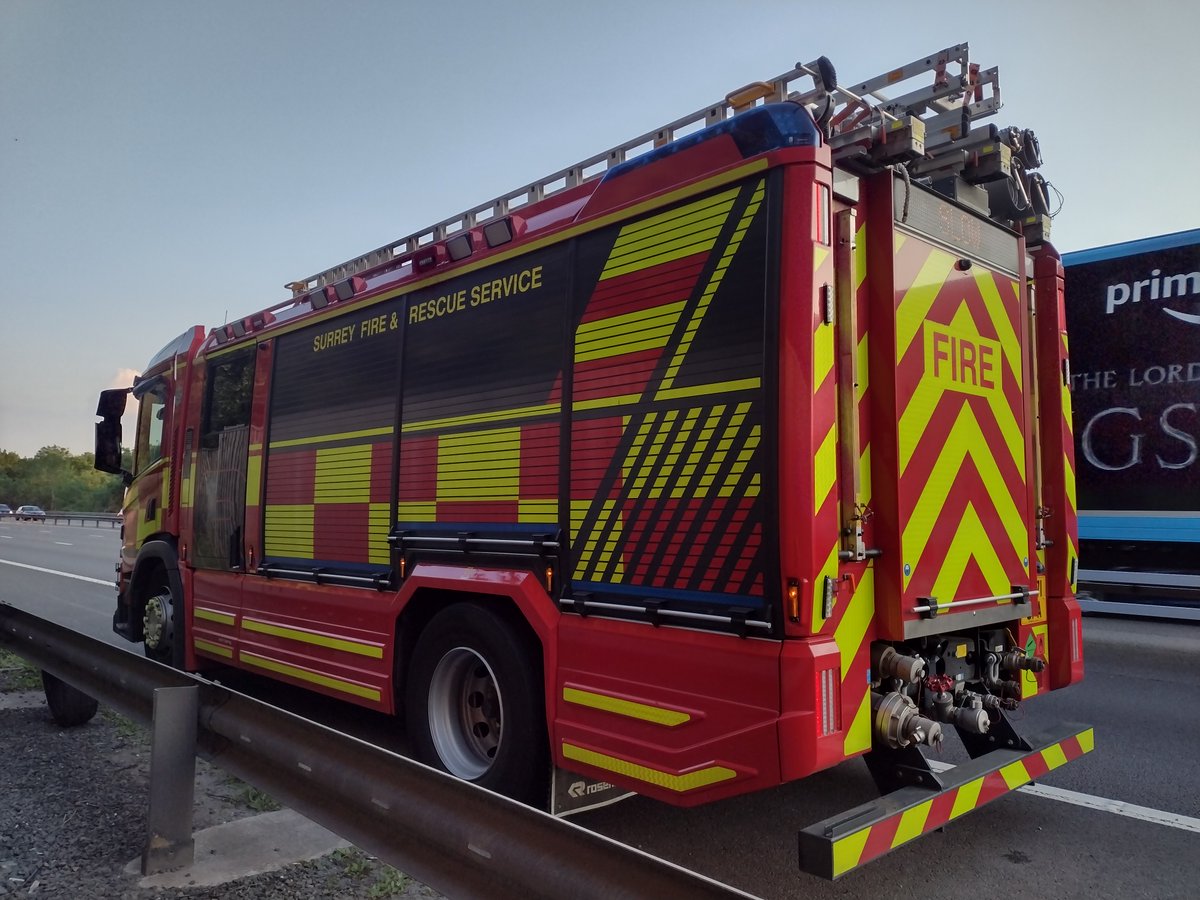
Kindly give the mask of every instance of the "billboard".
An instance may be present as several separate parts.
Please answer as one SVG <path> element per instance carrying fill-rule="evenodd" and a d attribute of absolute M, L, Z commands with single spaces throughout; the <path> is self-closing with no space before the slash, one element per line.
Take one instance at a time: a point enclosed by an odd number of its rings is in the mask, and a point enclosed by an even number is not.
<path fill-rule="evenodd" d="M 1064 255 L 1066 312 L 1071 361 L 1078 502 L 1080 511 L 1195 512 L 1200 501 L 1200 229 Z"/>

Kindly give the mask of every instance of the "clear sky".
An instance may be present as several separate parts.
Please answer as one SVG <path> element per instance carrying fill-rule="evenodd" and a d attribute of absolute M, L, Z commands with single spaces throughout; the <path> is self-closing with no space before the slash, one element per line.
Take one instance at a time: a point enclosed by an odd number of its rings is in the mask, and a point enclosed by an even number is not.
<path fill-rule="evenodd" d="M 0 448 L 28 455 L 47 444 L 91 450 L 96 394 L 104 387 L 126 385 L 158 349 L 193 323 L 208 326 L 264 308 L 290 296 L 282 286 L 426 226 L 699 108 L 740 86 L 827 54 L 847 85 L 964 40 L 983 67 L 999 66 L 1005 110 L 988 121 L 1034 128 L 1041 140 L 1047 176 L 1067 199 L 1054 225 L 1054 244 L 1063 252 L 1200 226 L 1200 125 L 1186 77 L 1195 64 L 1200 5 L 1191 0 L 1044 0 L 981 4 L 695 0 L 405 3 L 400 0 L 0 0 Z"/>

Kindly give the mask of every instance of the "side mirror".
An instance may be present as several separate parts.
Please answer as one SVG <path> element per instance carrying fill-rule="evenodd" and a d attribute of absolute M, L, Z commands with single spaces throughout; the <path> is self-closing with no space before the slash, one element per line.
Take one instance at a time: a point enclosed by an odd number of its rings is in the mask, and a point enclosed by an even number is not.
<path fill-rule="evenodd" d="M 113 389 L 102 391 L 99 398 L 96 415 L 106 419 L 114 419 L 118 420 L 124 415 L 128 396 L 131 391 L 130 387 L 121 389 Z"/>
<path fill-rule="evenodd" d="M 95 435 L 95 457 L 94 468 L 102 472 L 121 475 L 124 483 L 128 485 L 132 480 L 132 473 L 122 468 L 121 449 L 122 426 L 119 415 L 114 418 L 106 418 L 96 424 Z"/>

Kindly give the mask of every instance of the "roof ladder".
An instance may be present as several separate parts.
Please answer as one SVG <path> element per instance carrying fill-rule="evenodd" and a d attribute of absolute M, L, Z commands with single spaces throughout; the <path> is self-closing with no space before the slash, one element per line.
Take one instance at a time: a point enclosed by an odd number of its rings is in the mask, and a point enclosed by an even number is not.
<path fill-rule="evenodd" d="M 847 88 L 837 85 L 832 66 L 824 58 L 792 69 L 765 82 L 754 82 L 703 108 L 556 172 L 331 268 L 285 285 L 295 297 L 415 253 L 420 249 L 602 176 L 607 169 L 762 103 L 792 101 L 806 105 L 824 127 L 835 161 L 845 166 L 872 169 L 895 162 L 907 162 L 917 167 L 915 174 L 942 169 L 958 170 L 979 158 L 984 147 L 1005 147 L 995 127 L 971 129 L 973 121 L 996 113 L 1001 107 L 997 68 L 983 70 L 969 61 L 968 44 L 961 43 Z M 924 76 L 933 82 L 890 99 L 881 92 Z"/>

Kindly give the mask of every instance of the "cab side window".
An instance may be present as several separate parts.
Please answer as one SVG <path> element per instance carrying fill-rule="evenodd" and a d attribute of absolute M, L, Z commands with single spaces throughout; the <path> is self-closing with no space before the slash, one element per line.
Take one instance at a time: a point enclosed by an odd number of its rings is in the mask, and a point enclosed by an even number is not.
<path fill-rule="evenodd" d="M 210 449 L 218 446 L 221 433 L 228 429 L 249 424 L 251 412 L 254 370 L 254 355 L 244 352 L 233 355 L 210 364 L 208 375 L 208 387 L 202 433 L 201 447 Z"/>
<path fill-rule="evenodd" d="M 165 383 L 159 382 L 141 394 L 136 439 L 134 468 L 135 474 L 139 474 L 162 458 L 164 451 L 164 431 L 167 406 L 167 391 Z"/>

